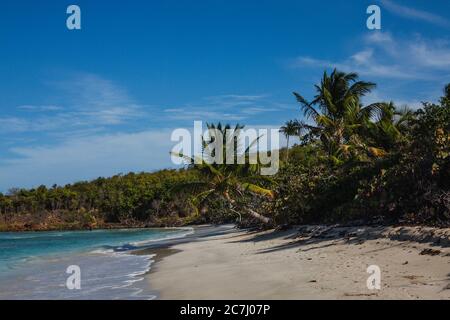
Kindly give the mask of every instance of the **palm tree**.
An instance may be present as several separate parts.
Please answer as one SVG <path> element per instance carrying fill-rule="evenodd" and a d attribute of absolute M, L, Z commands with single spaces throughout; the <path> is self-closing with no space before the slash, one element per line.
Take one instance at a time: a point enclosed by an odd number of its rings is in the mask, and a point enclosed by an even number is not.
<path fill-rule="evenodd" d="M 290 120 L 285 123 L 285 125 L 280 128 L 280 132 L 284 134 L 287 140 L 286 151 L 286 162 L 288 162 L 289 156 L 289 138 L 292 136 L 299 136 L 301 128 L 300 123 L 296 120 Z"/>
<path fill-rule="evenodd" d="M 399 143 L 405 140 L 405 136 L 410 124 L 414 117 L 414 112 L 407 107 L 400 109 L 396 108 L 393 102 L 388 103 L 378 103 L 379 112 L 377 112 L 375 123 L 370 123 L 369 127 L 372 143 L 387 151 L 391 150 Z"/>
<path fill-rule="evenodd" d="M 376 85 L 370 82 L 358 81 L 359 76 L 355 73 L 348 73 L 340 72 L 335 69 L 329 76 L 325 70 L 320 85 L 315 86 L 317 93 L 312 102 L 308 101 L 298 93 L 294 92 L 294 95 L 299 103 L 306 119 L 312 120 L 313 124 L 302 123 L 301 127 L 307 130 L 309 135 L 320 139 L 329 157 L 336 162 L 340 162 L 340 158 L 351 150 L 358 150 L 364 147 L 361 135 L 371 118 L 379 108 L 378 104 L 374 104 L 364 107 L 360 101 L 363 96 L 371 91 Z"/>
<path fill-rule="evenodd" d="M 260 167 L 259 164 L 250 164 L 248 161 L 251 146 L 255 144 L 258 139 L 254 141 L 239 155 L 240 146 L 239 137 L 240 130 L 245 126 L 236 125 L 234 129 L 235 134 L 231 137 L 226 134 L 226 130 L 232 129 L 230 125 L 223 126 L 219 123 L 217 126 L 213 124 L 207 124 L 208 129 L 218 129 L 222 134 L 224 141 L 222 145 L 224 154 L 226 154 L 228 148 L 233 148 L 235 157 L 244 157 L 245 163 L 241 164 L 237 160 L 233 164 L 217 163 L 209 161 L 208 157 L 215 155 L 203 154 L 203 158 L 190 157 L 179 153 L 174 155 L 184 158 L 192 169 L 197 170 L 200 174 L 200 179 L 177 185 L 173 190 L 183 190 L 193 192 L 193 196 L 191 202 L 197 214 L 207 212 L 206 205 L 207 201 L 215 197 L 225 200 L 229 205 L 229 209 L 241 217 L 241 213 L 239 210 L 239 199 L 242 199 L 246 193 L 269 198 L 275 197 L 273 191 L 264 187 L 273 183 L 273 181 L 267 177 L 258 175 Z M 242 208 L 246 213 L 264 223 L 269 223 L 271 219 L 260 214 L 247 205 Z M 215 141 L 211 138 L 207 140 L 203 136 L 203 148 L 208 148 L 206 147 Z"/>

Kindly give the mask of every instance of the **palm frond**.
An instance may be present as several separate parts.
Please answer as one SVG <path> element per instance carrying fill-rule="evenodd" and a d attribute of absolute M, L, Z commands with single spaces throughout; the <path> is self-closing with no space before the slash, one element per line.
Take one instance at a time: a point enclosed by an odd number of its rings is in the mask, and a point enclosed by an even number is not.
<path fill-rule="evenodd" d="M 302 111 L 304 112 L 304 115 L 306 118 L 310 118 L 314 119 L 315 117 L 319 116 L 319 114 L 315 108 L 313 107 L 311 103 L 310 103 L 298 93 L 295 92 L 293 93 L 299 103 L 300 103 Z"/>
<path fill-rule="evenodd" d="M 273 191 L 259 186 L 255 184 L 249 183 L 244 183 L 240 186 L 245 190 L 247 190 L 253 193 L 269 197 L 269 198 L 273 198 L 274 197 L 274 193 Z"/>

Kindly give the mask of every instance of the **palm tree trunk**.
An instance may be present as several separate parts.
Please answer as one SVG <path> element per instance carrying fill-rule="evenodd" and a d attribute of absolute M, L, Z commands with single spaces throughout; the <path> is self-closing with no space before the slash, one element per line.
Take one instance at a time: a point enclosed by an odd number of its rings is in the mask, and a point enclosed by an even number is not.
<path fill-rule="evenodd" d="M 262 215 L 255 211 L 250 208 L 246 208 L 246 209 L 251 216 L 257 219 L 266 224 L 268 224 L 271 220 L 271 219 Z"/>
<path fill-rule="evenodd" d="M 290 138 L 289 134 L 287 137 L 287 141 L 286 156 L 286 162 L 288 162 L 289 158 L 289 136 Z"/>
<path fill-rule="evenodd" d="M 264 216 L 249 208 L 244 209 L 253 217 L 257 219 L 266 224 L 270 222 L 270 218 Z M 233 206 L 235 202 L 236 201 L 232 199 L 227 191 L 225 191 L 224 194 L 225 198 L 227 199 L 230 204 L 231 210 L 233 211 L 237 211 L 233 209 Z"/>

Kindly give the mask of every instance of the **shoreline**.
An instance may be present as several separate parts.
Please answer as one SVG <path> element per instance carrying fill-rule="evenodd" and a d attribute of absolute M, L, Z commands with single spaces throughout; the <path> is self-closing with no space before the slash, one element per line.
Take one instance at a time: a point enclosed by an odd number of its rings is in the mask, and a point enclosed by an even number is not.
<path fill-rule="evenodd" d="M 356 227 L 302 226 L 283 231 L 249 231 L 233 229 L 229 226 L 223 227 L 194 227 L 194 234 L 144 249 L 156 254 L 155 261 L 145 279 L 157 294 L 157 299 L 339 299 L 450 299 L 450 228 L 442 229 L 426 227 L 376 227 L 362 226 Z M 378 265 L 381 270 L 381 290 L 368 290 L 366 283 L 369 275 L 366 268 L 370 265 Z"/>
<path fill-rule="evenodd" d="M 27 299 L 87 299 L 91 300 L 104 299 L 146 299 L 155 297 L 144 279 L 144 275 L 151 269 L 155 255 L 151 252 L 140 256 L 132 254 L 134 250 L 144 249 L 148 246 L 161 241 L 169 241 L 192 233 L 192 228 L 153 228 L 151 229 L 137 229 L 107 230 L 98 230 L 90 232 L 66 232 L 26 233 L 0 234 L 2 245 L 6 250 L 0 254 L 0 298 L 8 300 Z M 67 290 L 66 286 L 68 266 L 77 266 L 81 273 L 80 283 L 83 290 Z M 158 257 L 164 256 L 158 253 Z"/>
<path fill-rule="evenodd" d="M 74 231 L 72 232 L 87 231 L 106 231 L 110 230 L 133 229 L 176 229 L 191 228 L 193 225 L 171 226 L 134 226 L 115 224 L 108 225 L 102 225 L 101 227 L 85 228 L 53 228 L 41 229 L 37 228 L 33 229 L 34 228 L 28 229 L 10 229 L 0 230 L 0 234 L 3 233 L 24 233 L 28 232 L 30 233 L 59 232 Z"/>

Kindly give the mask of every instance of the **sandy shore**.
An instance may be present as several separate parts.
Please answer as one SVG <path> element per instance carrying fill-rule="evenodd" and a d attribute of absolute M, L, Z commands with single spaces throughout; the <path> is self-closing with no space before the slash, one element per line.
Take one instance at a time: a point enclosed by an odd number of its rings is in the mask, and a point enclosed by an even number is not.
<path fill-rule="evenodd" d="M 172 252 L 159 259 L 148 276 L 149 285 L 158 292 L 161 299 L 450 299 L 450 229 L 374 227 L 347 227 L 335 228 L 310 226 L 282 231 L 248 232 L 229 229 L 213 234 L 208 234 L 170 246 Z M 381 271 L 381 290 L 369 290 L 366 283 L 369 276 L 366 269 L 370 265 L 378 265 Z"/>

